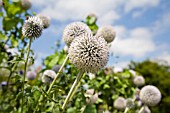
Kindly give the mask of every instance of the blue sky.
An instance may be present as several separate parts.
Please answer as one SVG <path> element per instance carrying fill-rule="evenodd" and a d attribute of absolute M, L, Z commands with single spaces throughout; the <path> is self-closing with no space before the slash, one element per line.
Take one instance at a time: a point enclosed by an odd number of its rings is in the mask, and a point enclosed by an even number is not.
<path fill-rule="evenodd" d="M 108 65 L 119 67 L 125 67 L 131 60 L 138 61 L 142 61 L 148 58 L 153 59 L 162 59 L 168 61 L 170 64 L 170 46 L 169 48 L 170 40 L 170 1 L 168 0 L 47 0 L 31 0 L 32 4 L 32 8 L 29 10 L 35 12 L 38 14 L 42 14 L 51 18 L 51 26 L 43 32 L 42 36 L 38 39 L 33 42 L 32 48 L 38 56 L 38 60 L 36 62 L 36 66 L 40 64 L 42 58 L 45 58 L 46 56 L 54 53 L 53 46 L 55 49 L 55 43 L 58 39 L 62 41 L 62 47 L 64 46 L 64 42 L 62 40 L 62 35 L 64 27 L 71 22 L 85 20 L 86 16 L 90 13 L 95 13 L 98 17 L 97 23 L 100 27 L 104 25 L 111 25 L 114 27 L 117 34 L 116 38 L 111 45 L 110 52 L 114 54 L 114 56 L 110 58 Z M 117 55 L 120 58 L 116 58 Z"/>

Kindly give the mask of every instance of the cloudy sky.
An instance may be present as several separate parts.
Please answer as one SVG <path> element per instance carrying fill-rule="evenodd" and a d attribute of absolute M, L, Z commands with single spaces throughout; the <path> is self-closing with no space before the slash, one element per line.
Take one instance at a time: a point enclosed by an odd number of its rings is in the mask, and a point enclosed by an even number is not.
<path fill-rule="evenodd" d="M 109 63 L 108 65 L 118 66 L 119 67 L 126 66 L 127 63 L 132 60 L 135 61 L 142 61 L 149 58 L 152 59 L 162 59 L 167 60 L 170 64 L 170 46 L 169 48 L 170 40 L 170 1 L 168 0 L 47 0 L 31 0 L 33 6 L 30 11 L 34 11 L 38 14 L 40 13 L 47 16 L 51 17 L 51 25 L 48 29 L 44 30 L 44 32 L 40 38 L 34 41 L 32 47 L 38 55 L 39 59 L 37 62 L 40 63 L 40 59 L 45 57 L 55 52 L 52 48 L 53 46 L 55 49 L 55 42 L 58 40 L 62 40 L 62 36 L 63 30 L 66 25 L 72 22 L 77 21 L 85 20 L 86 16 L 90 13 L 95 13 L 98 18 L 97 24 L 100 26 L 107 25 L 111 25 L 114 27 L 117 34 L 115 41 L 111 45 L 110 51 L 113 53 L 113 57 L 110 57 Z M 64 46 L 64 42 L 62 41 L 62 46 Z"/>

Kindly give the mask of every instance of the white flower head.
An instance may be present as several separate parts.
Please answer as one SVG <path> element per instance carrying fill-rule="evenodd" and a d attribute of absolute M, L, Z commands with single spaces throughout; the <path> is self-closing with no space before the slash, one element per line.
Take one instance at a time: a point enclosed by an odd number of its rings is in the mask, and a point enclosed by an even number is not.
<path fill-rule="evenodd" d="M 40 36 L 42 33 L 43 28 L 43 24 L 40 18 L 35 16 L 31 17 L 29 17 L 24 24 L 22 28 L 22 32 L 23 36 L 30 38 L 35 38 L 33 39 L 40 37 Z"/>
<path fill-rule="evenodd" d="M 136 71 L 132 70 L 129 70 L 129 71 L 132 75 L 133 77 L 137 76 L 137 75 Z"/>
<path fill-rule="evenodd" d="M 109 50 L 106 42 L 103 38 L 95 36 L 93 36 L 90 34 L 84 34 L 86 35 L 82 35 L 77 38 L 74 39 L 69 48 L 68 55 L 69 58 L 71 62 L 72 63 L 80 70 L 85 71 L 83 72 L 88 72 L 95 73 L 105 66 L 107 63 L 109 55 Z"/>
<path fill-rule="evenodd" d="M 130 109 L 134 108 L 135 105 L 133 99 L 132 98 L 128 98 L 127 100 L 126 98 L 126 107 L 130 108 Z"/>
<path fill-rule="evenodd" d="M 113 27 L 111 26 L 104 26 L 100 28 L 98 29 L 100 30 L 98 30 L 96 35 L 98 36 L 102 36 L 106 41 L 108 43 L 112 42 L 115 38 L 116 37 L 116 33 Z"/>
<path fill-rule="evenodd" d="M 112 67 L 106 67 L 104 70 L 105 75 L 113 74 L 113 70 Z"/>
<path fill-rule="evenodd" d="M 50 17 L 49 17 L 42 15 L 36 15 L 42 20 L 43 26 L 44 28 L 48 28 L 50 25 Z"/>
<path fill-rule="evenodd" d="M 32 5 L 30 1 L 31 0 L 21 0 L 21 7 L 26 10 L 30 9 Z"/>
<path fill-rule="evenodd" d="M 26 77 L 30 80 L 34 80 L 36 77 L 36 72 L 32 71 L 28 71 L 26 75 Z"/>
<path fill-rule="evenodd" d="M 118 97 L 114 102 L 114 107 L 119 110 L 124 110 L 126 107 L 126 100 L 122 97 Z"/>
<path fill-rule="evenodd" d="M 73 40 L 74 39 L 79 36 L 85 34 L 85 33 L 92 34 L 92 33 L 89 27 L 85 24 L 81 22 L 74 22 L 66 26 L 66 28 L 64 30 L 63 35 L 63 39 L 65 43 L 69 46 Z"/>
<path fill-rule="evenodd" d="M 42 82 L 45 83 L 51 83 L 56 76 L 56 73 L 52 70 L 45 70 L 42 76 Z"/>
<path fill-rule="evenodd" d="M 135 76 L 134 80 L 133 78 L 133 83 L 137 86 L 139 87 L 144 85 L 145 84 L 145 80 L 143 76 Z"/>
<path fill-rule="evenodd" d="M 150 106 L 154 106 L 158 104 L 160 102 L 161 98 L 161 94 L 158 88 L 154 86 L 150 85 L 146 85 L 148 86 L 144 86 L 141 90 L 139 96 L 142 102 L 147 105 Z"/>

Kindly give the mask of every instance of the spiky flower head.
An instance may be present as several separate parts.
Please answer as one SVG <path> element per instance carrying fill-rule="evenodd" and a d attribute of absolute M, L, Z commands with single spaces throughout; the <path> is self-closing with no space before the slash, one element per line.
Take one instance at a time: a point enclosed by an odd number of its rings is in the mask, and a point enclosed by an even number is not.
<path fill-rule="evenodd" d="M 45 70 L 42 76 L 42 82 L 45 83 L 51 83 L 56 76 L 56 73 L 52 70 Z"/>
<path fill-rule="evenodd" d="M 116 33 L 113 27 L 111 26 L 104 26 L 100 28 L 98 29 L 100 30 L 98 30 L 96 35 L 98 36 L 102 36 L 106 41 L 108 43 L 112 42 L 115 38 L 116 37 Z"/>
<path fill-rule="evenodd" d="M 161 94 L 158 88 L 154 86 L 150 85 L 146 85 L 148 86 L 144 86 L 141 90 L 139 96 L 142 102 L 147 105 L 150 106 L 154 106 L 158 104 L 160 102 L 161 98 Z"/>
<path fill-rule="evenodd" d="M 89 27 L 85 24 L 81 22 L 74 22 L 66 26 L 66 28 L 64 30 L 63 35 L 63 39 L 65 43 L 69 46 L 73 40 L 73 39 L 86 33 L 88 34 L 92 34 L 92 33 Z"/>
<path fill-rule="evenodd" d="M 131 109 L 134 108 L 135 105 L 133 99 L 132 98 L 128 98 L 127 100 L 126 98 L 126 107 Z"/>
<path fill-rule="evenodd" d="M 26 75 L 26 77 L 30 80 L 34 80 L 36 77 L 36 72 L 32 71 L 28 71 Z"/>
<path fill-rule="evenodd" d="M 21 7 L 26 10 L 30 9 L 32 5 L 30 1 L 31 0 L 21 0 Z"/>
<path fill-rule="evenodd" d="M 50 25 L 50 18 L 46 16 L 42 15 L 36 15 L 42 20 L 43 26 L 44 28 L 48 28 Z"/>
<path fill-rule="evenodd" d="M 126 100 L 122 97 L 118 97 L 114 102 L 114 107 L 119 110 L 124 110 L 126 107 Z"/>
<path fill-rule="evenodd" d="M 104 70 L 105 75 L 113 74 L 113 70 L 112 67 L 106 67 Z"/>
<path fill-rule="evenodd" d="M 134 80 L 133 78 L 133 83 L 137 86 L 139 87 L 144 85 L 145 84 L 145 80 L 143 76 L 135 76 Z"/>
<path fill-rule="evenodd" d="M 71 62 L 72 63 L 80 70 L 86 72 L 96 73 L 98 71 L 106 65 L 108 60 L 109 54 L 109 50 L 106 41 L 101 37 L 93 36 L 90 34 L 84 34 L 74 39 L 69 48 L 68 55 L 69 58 Z"/>
<path fill-rule="evenodd" d="M 33 39 L 40 37 L 40 36 L 42 33 L 43 28 L 43 24 L 40 18 L 36 16 L 32 16 L 34 17 L 29 17 L 24 24 L 22 28 L 22 32 L 23 36 L 30 38 L 35 38 Z"/>

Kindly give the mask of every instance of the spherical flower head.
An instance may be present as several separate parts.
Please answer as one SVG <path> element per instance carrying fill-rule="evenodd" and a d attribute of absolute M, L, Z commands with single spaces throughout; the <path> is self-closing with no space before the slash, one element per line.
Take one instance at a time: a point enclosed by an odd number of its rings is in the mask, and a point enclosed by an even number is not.
<path fill-rule="evenodd" d="M 28 0 L 21 0 L 21 7 L 26 10 L 30 9 L 32 5 L 30 1 Z"/>
<path fill-rule="evenodd" d="M 44 28 L 48 28 L 50 24 L 50 18 L 46 16 L 40 15 L 37 16 L 42 20 L 43 26 Z"/>
<path fill-rule="evenodd" d="M 104 70 L 105 75 L 113 74 L 113 70 L 112 67 L 106 67 Z"/>
<path fill-rule="evenodd" d="M 84 34 L 86 35 L 82 35 L 74 39 L 69 48 L 68 55 L 69 58 L 71 62 L 72 63 L 80 70 L 86 72 L 96 73 L 98 71 L 106 65 L 108 60 L 109 54 L 109 50 L 106 41 L 101 37 L 93 36 L 90 34 Z"/>
<path fill-rule="evenodd" d="M 134 108 L 135 105 L 133 99 L 132 98 L 128 98 L 127 100 L 126 98 L 126 107 L 130 108 L 130 109 Z"/>
<path fill-rule="evenodd" d="M 98 30 L 96 35 L 98 36 L 102 36 L 106 41 L 108 43 L 112 42 L 115 38 L 116 37 L 116 33 L 113 27 L 111 26 L 104 26 L 100 28 L 98 29 L 100 30 Z"/>
<path fill-rule="evenodd" d="M 56 76 L 56 73 L 52 70 L 45 70 L 42 76 L 42 82 L 45 83 L 51 83 Z"/>
<path fill-rule="evenodd" d="M 139 96 L 142 102 L 147 105 L 150 106 L 154 106 L 158 104 L 160 102 L 161 98 L 161 94 L 158 88 L 154 86 L 150 85 L 146 85 L 148 86 L 144 86 L 141 90 Z"/>
<path fill-rule="evenodd" d="M 54 65 L 52 69 L 55 73 L 59 73 L 58 72 L 61 66 L 59 65 Z"/>
<path fill-rule="evenodd" d="M 137 86 L 139 87 L 144 85 L 145 84 L 145 80 L 143 76 L 137 76 L 133 79 L 133 83 Z"/>
<path fill-rule="evenodd" d="M 74 39 L 77 37 L 82 35 L 86 33 L 91 34 L 92 34 L 92 33 L 89 27 L 85 24 L 81 22 L 74 22 L 66 26 L 66 28 L 64 30 L 63 35 L 63 39 L 65 43 L 69 46 L 73 40 Z"/>
<path fill-rule="evenodd" d="M 40 18 L 35 16 L 31 17 L 29 17 L 24 24 L 22 28 L 22 32 L 23 36 L 30 38 L 35 38 L 33 39 L 40 37 L 40 36 L 42 33 L 43 28 L 43 24 Z"/>
<path fill-rule="evenodd" d="M 114 107 L 119 110 L 124 110 L 126 107 L 126 100 L 122 97 L 118 97 L 114 102 Z"/>
<path fill-rule="evenodd" d="M 133 75 L 131 76 L 136 77 L 137 73 L 135 72 L 137 71 L 131 70 L 128 71 Z"/>
<path fill-rule="evenodd" d="M 26 77 L 30 80 L 34 80 L 36 77 L 36 72 L 32 71 L 28 71 L 26 75 Z"/>

